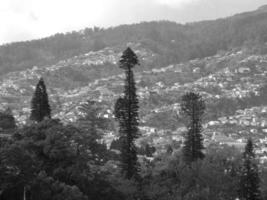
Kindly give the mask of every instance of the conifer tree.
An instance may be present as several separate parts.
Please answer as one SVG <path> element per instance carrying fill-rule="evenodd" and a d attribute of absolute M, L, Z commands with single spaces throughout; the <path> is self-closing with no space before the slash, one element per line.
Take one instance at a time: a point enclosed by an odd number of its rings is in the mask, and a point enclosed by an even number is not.
<path fill-rule="evenodd" d="M 46 91 L 46 87 L 43 78 L 41 78 L 36 86 L 36 88 L 33 97 L 31 101 L 31 112 L 30 119 L 37 122 L 41 122 L 43 119 L 47 118 L 51 118 L 51 109 L 49 103 L 48 96 Z"/>
<path fill-rule="evenodd" d="M 260 189 L 260 179 L 258 173 L 258 168 L 256 163 L 253 145 L 252 139 L 248 139 L 247 144 L 245 148 L 245 152 L 243 154 L 243 165 L 241 170 L 240 183 L 240 188 L 239 192 L 240 198 L 242 200 L 260 200 L 262 199 Z"/>
<path fill-rule="evenodd" d="M 190 92 L 188 93 L 187 93 L 182 97 L 181 108 L 182 113 L 187 121 L 187 127 L 188 131 L 185 137 L 185 140 L 184 145 L 182 150 L 183 152 L 183 157 L 185 162 L 189 164 L 199 159 L 203 159 L 205 154 L 201 151 L 204 149 L 203 143 L 203 139 L 201 134 L 202 128 L 201 121 L 202 123 L 202 117 L 204 113 L 205 109 L 205 105 L 204 101 L 201 96 L 198 93 Z"/>
<path fill-rule="evenodd" d="M 137 159 L 136 147 L 134 141 L 139 137 L 138 128 L 138 99 L 136 94 L 136 90 L 134 76 L 132 69 L 134 66 L 139 64 L 138 58 L 134 52 L 128 47 L 123 53 L 119 62 L 120 68 L 124 69 L 126 77 L 125 81 L 124 92 L 124 96 L 118 99 L 115 105 L 115 116 L 119 122 L 120 128 L 119 133 L 120 131 L 121 151 L 121 162 L 122 172 L 127 179 L 134 177 L 138 174 L 139 169 Z"/>

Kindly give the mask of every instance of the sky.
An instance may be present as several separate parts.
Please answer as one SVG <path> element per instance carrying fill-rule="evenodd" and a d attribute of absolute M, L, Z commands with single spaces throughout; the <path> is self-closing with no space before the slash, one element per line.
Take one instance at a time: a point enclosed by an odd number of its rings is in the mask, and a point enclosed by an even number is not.
<path fill-rule="evenodd" d="M 67 32 L 75 30 L 80 30 L 87 27 L 109 27 L 124 24 L 137 23 L 142 21 L 165 20 L 175 21 L 181 23 L 211 19 L 215 19 L 232 15 L 241 12 L 254 10 L 262 5 L 267 4 L 267 0 L 0 0 L 0 44 L 3 44 L 16 41 L 22 41 L 41 38 L 57 33 Z"/>

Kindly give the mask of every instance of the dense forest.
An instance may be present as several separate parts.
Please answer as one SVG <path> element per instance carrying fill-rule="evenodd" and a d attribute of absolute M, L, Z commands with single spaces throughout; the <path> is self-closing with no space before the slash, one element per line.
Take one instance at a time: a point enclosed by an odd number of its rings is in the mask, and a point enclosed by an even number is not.
<path fill-rule="evenodd" d="M 18 42 L 4 45 L 0 47 L 0 74 L 4 74 L 11 71 L 25 70 L 34 66 L 42 66 L 52 64 L 65 59 L 92 51 L 100 50 L 108 46 L 125 45 L 129 42 L 140 43 L 145 47 L 160 55 L 160 56 L 154 64 L 158 66 L 163 66 L 172 63 L 176 63 L 196 58 L 201 58 L 215 54 L 221 50 L 226 50 L 244 45 L 249 45 L 255 43 L 262 44 L 267 41 L 267 10 L 262 8 L 256 11 L 240 14 L 223 19 L 184 24 L 185 25 L 167 21 L 153 22 L 144 22 L 139 24 L 127 25 L 123 25 L 106 29 L 95 27 L 63 34 L 57 34 L 53 36 L 38 40 L 23 42 Z"/>
<path fill-rule="evenodd" d="M 137 146 L 136 142 L 140 136 L 138 128 L 139 122 L 139 102 L 136 93 L 136 87 L 134 75 L 134 66 L 139 64 L 137 55 L 128 47 L 123 53 L 119 63 L 120 68 L 124 70 L 125 74 L 124 91 L 114 104 L 114 114 L 118 123 L 118 138 L 108 147 L 103 140 L 103 134 L 108 124 L 107 120 L 99 115 L 101 108 L 96 102 L 89 100 L 79 106 L 80 118 L 75 122 L 64 124 L 60 120 L 51 117 L 51 109 L 44 79 L 40 78 L 36 86 L 31 103 L 31 114 L 26 125 L 17 128 L 11 109 L 0 113 L 0 120 L 1 131 L 0 144 L 0 200 L 66 200 L 186 200 L 234 200 L 238 199 L 247 200 L 261 200 L 267 198 L 267 172 L 264 165 L 259 165 L 258 160 L 254 152 L 254 144 L 251 138 L 247 138 L 246 148 L 240 150 L 230 146 L 213 144 L 204 147 L 202 134 L 203 128 L 203 115 L 206 109 L 206 104 L 201 95 L 195 92 L 185 92 L 180 100 L 183 120 L 187 128 L 183 143 L 174 147 L 170 147 L 165 151 L 158 151 L 147 143 Z"/>

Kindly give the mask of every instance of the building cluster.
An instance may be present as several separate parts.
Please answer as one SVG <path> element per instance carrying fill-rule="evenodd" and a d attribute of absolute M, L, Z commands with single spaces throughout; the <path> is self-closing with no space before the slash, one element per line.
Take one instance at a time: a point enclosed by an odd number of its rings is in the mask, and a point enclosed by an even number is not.
<path fill-rule="evenodd" d="M 200 92 L 205 99 L 216 100 L 223 98 L 229 98 L 231 99 L 247 97 L 252 91 L 256 96 L 259 88 L 266 83 L 267 67 L 267 56 L 261 55 L 247 55 L 242 51 L 232 51 L 201 59 L 196 59 L 186 63 L 174 64 L 165 67 L 149 69 L 138 69 L 135 73 L 136 82 L 138 87 L 138 94 L 140 102 L 143 106 L 140 120 L 143 124 L 140 129 L 144 136 L 143 138 L 148 139 L 150 143 L 158 147 L 158 149 L 164 150 L 169 143 L 176 141 L 181 143 L 183 140 L 182 134 L 186 131 L 184 127 L 179 127 L 174 131 L 161 129 L 157 127 L 152 127 L 146 126 L 146 121 L 154 115 L 158 115 L 162 112 L 178 112 L 180 107 L 179 102 L 179 97 L 186 91 L 194 90 Z M 0 79 L 0 93 L 2 106 L 12 105 L 13 112 L 19 123 L 24 123 L 28 118 L 30 111 L 30 102 L 32 93 L 36 84 L 36 80 L 41 76 L 52 74 L 55 82 L 63 87 L 48 89 L 52 104 L 60 104 L 60 108 L 55 109 L 53 116 L 61 119 L 64 121 L 75 121 L 79 113 L 77 111 L 77 105 L 86 99 L 90 99 L 99 101 L 106 105 L 109 111 L 104 114 L 106 118 L 113 118 L 112 111 L 114 105 L 114 101 L 123 92 L 123 86 L 124 74 L 115 74 L 90 81 L 87 85 L 66 90 L 65 88 L 65 77 L 58 78 L 53 75 L 60 73 L 69 67 L 98 65 L 102 67 L 107 63 L 116 64 L 120 56 L 120 47 L 108 48 L 95 52 L 90 52 L 67 60 L 63 60 L 54 65 L 41 67 L 36 66 L 29 70 L 18 72 L 13 72 Z M 235 146 L 241 148 L 246 137 L 251 136 L 256 138 L 257 152 L 263 159 L 266 154 L 267 114 L 267 107 L 262 106 L 260 107 L 253 107 L 242 110 L 238 110 L 234 116 L 223 116 L 208 122 L 204 126 L 205 130 L 204 137 L 205 144 L 216 143 L 223 145 Z M 152 51 L 144 49 L 140 44 L 128 44 L 133 47 L 140 58 L 141 62 L 150 62 L 157 56 Z M 144 77 L 149 77 L 151 84 L 150 86 L 140 86 L 142 82 L 147 81 Z M 161 96 L 163 98 L 155 105 L 151 103 L 153 94 L 158 101 Z M 107 141 L 116 136 L 112 131 L 107 134 Z M 164 102 L 164 99 L 168 99 L 168 103 Z"/>

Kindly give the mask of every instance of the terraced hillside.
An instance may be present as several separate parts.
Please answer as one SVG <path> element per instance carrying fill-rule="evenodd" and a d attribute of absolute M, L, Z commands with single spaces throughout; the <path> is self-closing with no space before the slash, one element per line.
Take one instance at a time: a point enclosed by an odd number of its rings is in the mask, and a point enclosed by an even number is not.
<path fill-rule="evenodd" d="M 267 63 L 267 55 L 248 48 L 237 48 L 230 51 L 222 51 L 214 56 L 191 60 L 187 62 L 160 67 L 151 68 L 151 64 L 156 60 L 159 55 L 144 47 L 139 43 L 126 44 L 133 48 L 141 61 L 141 65 L 137 67 L 135 74 L 140 102 L 141 129 L 144 133 L 146 139 L 153 138 L 151 142 L 161 137 L 158 133 L 174 135 L 171 139 L 180 137 L 184 126 L 179 114 L 179 104 L 181 95 L 192 90 L 200 92 L 207 101 L 207 113 L 205 117 L 207 140 L 211 139 L 210 131 L 215 132 L 222 129 L 223 125 L 230 123 L 237 127 L 230 133 L 250 133 L 254 125 L 264 124 L 267 119 L 261 116 L 261 109 L 265 110 L 267 105 L 264 101 L 265 97 L 263 91 L 266 83 Z M 9 73 L 0 79 L 2 108 L 11 107 L 18 122 L 22 124 L 27 121 L 30 111 L 30 102 L 32 94 L 39 77 L 44 77 L 48 90 L 53 111 L 53 116 L 67 122 L 76 120 L 79 114 L 77 107 L 89 98 L 100 102 L 104 109 L 102 115 L 113 120 L 113 105 L 117 98 L 122 94 L 124 75 L 117 65 L 121 53 L 125 46 L 106 47 L 99 51 L 93 51 L 61 61 L 54 65 L 49 66 L 35 66 L 31 69 L 23 71 Z M 257 128 L 257 136 L 265 137 L 265 125 L 260 125 L 263 127 Z M 248 120 L 246 115 L 248 109 L 252 110 L 253 114 Z M 110 130 L 114 135 L 116 130 Z M 152 137 L 151 132 L 157 135 Z M 239 118 L 234 117 L 239 113 Z M 239 134 L 238 139 L 243 137 Z"/>
<path fill-rule="evenodd" d="M 267 79 L 267 30 L 265 24 L 266 12 L 264 7 L 256 11 L 237 15 L 226 19 L 182 25 L 169 22 L 154 22 L 123 26 L 112 29 L 86 30 L 76 33 L 54 36 L 50 38 L 24 43 L 15 43 L 0 47 L 0 63 L 1 69 L 8 69 L 1 72 L 0 81 L 0 106 L 4 109 L 8 107 L 12 109 L 18 124 L 26 124 L 30 113 L 30 101 L 36 84 L 39 78 L 43 77 L 46 83 L 54 118 L 58 118 L 65 122 L 75 121 L 79 115 L 78 106 L 85 101 L 89 99 L 98 101 L 103 108 L 102 115 L 114 123 L 107 132 L 106 139 L 110 141 L 116 134 L 116 124 L 113 117 L 113 107 L 116 100 L 122 93 L 124 77 L 123 71 L 118 67 L 117 63 L 122 51 L 128 46 L 134 50 L 139 58 L 141 65 L 135 68 L 135 75 L 140 103 L 140 129 L 143 134 L 142 140 L 147 140 L 155 146 L 160 147 L 182 140 L 182 135 L 185 129 L 179 110 L 180 97 L 187 91 L 197 91 L 205 98 L 207 106 L 204 122 L 204 133 L 205 142 L 217 141 L 217 134 L 227 137 L 229 141 L 242 142 L 247 135 L 254 137 L 258 145 L 264 145 L 267 131 Z M 16 57 L 22 52 L 27 52 L 33 45 L 38 57 Z M 62 38 L 57 50 L 49 51 L 51 41 L 57 41 Z M 81 48 L 76 44 L 80 39 L 84 42 Z M 40 51 L 45 53 L 46 57 L 38 58 Z M 42 49 L 42 43 L 47 43 L 47 50 Z M 231 37 L 231 41 L 224 40 Z M 88 48 L 83 46 L 88 43 Z M 31 66 L 35 63 L 39 66 Z"/>

